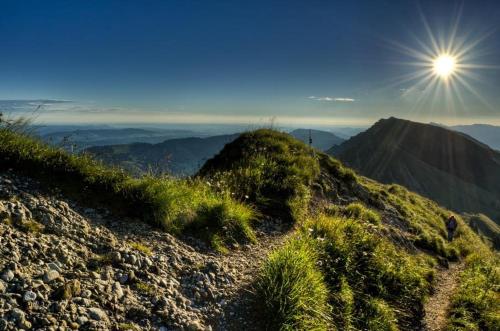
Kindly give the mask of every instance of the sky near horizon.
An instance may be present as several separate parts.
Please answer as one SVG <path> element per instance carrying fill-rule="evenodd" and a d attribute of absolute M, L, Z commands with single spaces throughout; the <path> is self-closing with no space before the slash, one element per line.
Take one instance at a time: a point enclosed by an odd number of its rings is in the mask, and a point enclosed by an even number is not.
<path fill-rule="evenodd" d="M 86 0 L 82 1 L 23 1 L 0 0 L 0 111 L 13 116 L 36 110 L 39 120 L 50 123 L 254 123 L 272 119 L 281 124 L 367 125 L 382 117 L 394 116 L 425 122 L 433 121 L 447 124 L 474 123 L 500 124 L 500 2 L 492 0 L 438 1 L 397 0 L 391 1 L 193 1 L 189 0 L 169 1 Z M 421 53 L 440 55 L 448 45 L 456 57 L 458 73 L 447 80 L 434 77 L 424 80 L 429 60 Z"/>

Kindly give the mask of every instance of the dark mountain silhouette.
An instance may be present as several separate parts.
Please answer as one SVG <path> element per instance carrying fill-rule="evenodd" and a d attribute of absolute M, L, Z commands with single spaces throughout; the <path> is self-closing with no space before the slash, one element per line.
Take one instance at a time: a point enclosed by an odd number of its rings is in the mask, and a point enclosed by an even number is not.
<path fill-rule="evenodd" d="M 119 165 L 136 174 L 144 173 L 151 170 L 155 172 L 166 172 L 176 175 L 190 175 L 196 172 L 203 164 L 208 159 L 212 157 L 222 149 L 226 143 L 230 142 L 237 138 L 239 134 L 234 134 L 230 135 L 222 135 L 205 138 L 190 137 L 190 138 L 171 139 L 157 144 L 138 143 L 104 146 L 96 146 L 86 149 L 86 151 L 108 164 Z"/>
<path fill-rule="evenodd" d="M 340 144 L 345 140 L 341 138 L 330 132 L 318 130 L 301 129 L 297 129 L 289 133 L 294 137 L 302 141 L 307 144 L 309 144 L 309 136 L 311 133 L 312 141 L 312 146 L 320 150 L 325 151 L 336 145 Z"/>
<path fill-rule="evenodd" d="M 364 175 L 386 183 L 397 183 L 431 198 L 452 209 L 463 212 L 483 212 L 498 223 L 500 222 L 500 153 L 469 136 L 439 126 L 424 124 L 393 118 L 379 120 L 370 129 L 353 137 L 339 146 L 335 146 L 328 151 Z"/>

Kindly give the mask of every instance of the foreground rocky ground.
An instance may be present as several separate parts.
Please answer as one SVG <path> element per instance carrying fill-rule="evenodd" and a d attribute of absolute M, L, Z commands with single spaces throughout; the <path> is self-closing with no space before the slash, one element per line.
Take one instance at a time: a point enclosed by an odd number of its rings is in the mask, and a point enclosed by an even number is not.
<path fill-rule="evenodd" d="M 0 330 L 34 329 L 39 330 L 198 330 L 252 329 L 256 326 L 243 319 L 251 308 L 247 294 L 260 263 L 268 251 L 283 240 L 279 227 L 265 229 L 266 235 L 260 233 L 259 245 L 235 248 L 229 255 L 216 254 L 194 239 L 181 240 L 134 220 L 116 219 L 105 210 L 94 210 L 63 199 L 56 194 L 49 194 L 34 181 L 8 173 L 0 173 Z"/>

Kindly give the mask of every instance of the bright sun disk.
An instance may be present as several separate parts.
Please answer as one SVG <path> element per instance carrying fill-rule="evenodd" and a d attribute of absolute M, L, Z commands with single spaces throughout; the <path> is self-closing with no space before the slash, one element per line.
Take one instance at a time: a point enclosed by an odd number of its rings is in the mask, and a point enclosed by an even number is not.
<path fill-rule="evenodd" d="M 446 55 L 441 55 L 436 58 L 433 62 L 433 68 L 435 73 L 439 76 L 443 78 L 447 78 L 449 76 L 455 71 L 456 67 L 456 61 L 454 57 L 444 54 Z"/>

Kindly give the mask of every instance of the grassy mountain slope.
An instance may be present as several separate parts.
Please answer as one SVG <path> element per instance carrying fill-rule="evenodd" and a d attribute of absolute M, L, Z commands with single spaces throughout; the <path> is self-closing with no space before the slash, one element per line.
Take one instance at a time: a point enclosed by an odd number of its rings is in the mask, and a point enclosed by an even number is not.
<path fill-rule="evenodd" d="M 467 224 L 487 242 L 493 247 L 498 250 L 500 250 L 500 226 L 492 220 L 483 214 L 464 214 L 463 217 Z"/>
<path fill-rule="evenodd" d="M 217 248 L 224 249 L 226 244 L 235 240 L 246 242 L 256 240 L 250 224 L 256 217 L 252 208 L 236 201 L 227 194 L 216 192 L 204 182 L 195 180 L 145 176 L 140 178 L 132 178 L 121 169 L 108 167 L 88 156 L 71 155 L 63 150 L 49 146 L 33 138 L 6 128 L 0 128 L 0 170 L 12 168 L 41 180 L 50 186 L 56 187 L 72 198 L 83 200 L 89 205 L 104 205 L 120 214 L 140 218 L 165 230 L 174 233 L 204 229 L 199 235 L 208 239 Z"/>
<path fill-rule="evenodd" d="M 336 145 L 340 145 L 344 140 L 333 133 L 325 131 L 317 130 L 300 129 L 296 129 L 289 133 L 293 136 L 293 137 L 307 144 L 309 143 L 309 137 L 311 134 L 312 142 L 312 147 L 313 147 L 322 151 L 325 151 L 332 147 Z"/>
<path fill-rule="evenodd" d="M 280 220 L 293 228 L 289 241 L 272 252 L 264 264 L 254 284 L 261 308 L 253 323 L 270 329 L 283 330 L 329 330 L 333 329 L 400 330 L 418 329 L 421 325 L 424 301 L 432 292 L 437 266 L 449 263 L 465 263 L 461 286 L 454 295 L 449 323 L 450 330 L 493 330 L 500 320 L 496 310 L 500 303 L 498 290 L 499 274 L 495 256 L 459 217 L 458 237 L 451 243 L 446 242 L 444 221 L 450 213 L 435 203 L 397 185 L 384 185 L 360 176 L 326 154 L 310 148 L 287 134 L 269 130 L 259 130 L 245 133 L 224 147 L 221 152 L 203 166 L 196 178 L 181 180 L 164 177 L 132 178 L 119 169 L 109 168 L 86 156 L 74 156 L 7 129 L 0 129 L 0 168 L 11 168 L 58 187 L 67 195 L 84 200 L 86 204 L 105 204 L 116 212 L 141 218 L 173 233 L 188 231 L 211 241 L 215 248 L 226 250 L 230 243 L 256 241 L 253 226 L 255 217 L 266 223 L 267 219 Z"/>
<path fill-rule="evenodd" d="M 206 160 L 222 149 L 225 144 L 235 139 L 239 135 L 236 134 L 232 135 L 223 135 L 204 138 L 199 138 L 193 137 L 187 138 L 171 139 L 157 144 L 137 143 L 117 145 L 90 147 L 85 151 L 108 164 L 117 165 L 121 166 L 135 174 L 139 174 L 147 172 L 151 170 L 161 172 L 165 172 L 176 175 L 190 175 L 196 172 Z"/>
<path fill-rule="evenodd" d="M 500 183 L 500 153 L 466 135 L 435 126 L 391 118 L 376 123 L 373 127 L 329 151 L 364 175 L 386 183 L 398 183 L 435 200 L 450 208 L 460 211 L 475 212 L 483 212 L 498 222 L 500 218 L 500 186 L 495 183 Z"/>
<path fill-rule="evenodd" d="M 416 330 L 422 327 L 423 304 L 436 285 L 433 278 L 439 264 L 457 263 L 466 257 L 471 260 L 480 259 L 495 271 L 478 270 L 473 262 L 467 265 L 465 273 L 471 273 L 478 282 L 474 284 L 476 291 L 485 293 L 486 301 L 469 303 L 473 299 L 469 288 L 460 290 L 454 299 L 450 329 L 464 329 L 465 324 L 492 330 L 499 320 L 495 312 L 499 294 L 491 285 L 498 281 L 498 270 L 494 255 L 459 217 L 458 237 L 451 243 L 447 243 L 444 223 L 450 212 L 433 202 L 397 185 L 384 185 L 356 175 L 337 161 L 318 151 L 311 149 L 287 135 L 269 130 L 259 130 L 243 134 L 204 165 L 199 174 L 212 179 L 216 186 L 246 198 L 255 205 L 261 213 L 292 222 L 297 230 L 288 243 L 271 253 L 263 267 L 255 287 L 258 294 L 259 314 L 265 317 L 263 327 L 269 329 L 292 330 L 364 329 L 369 330 Z"/>

